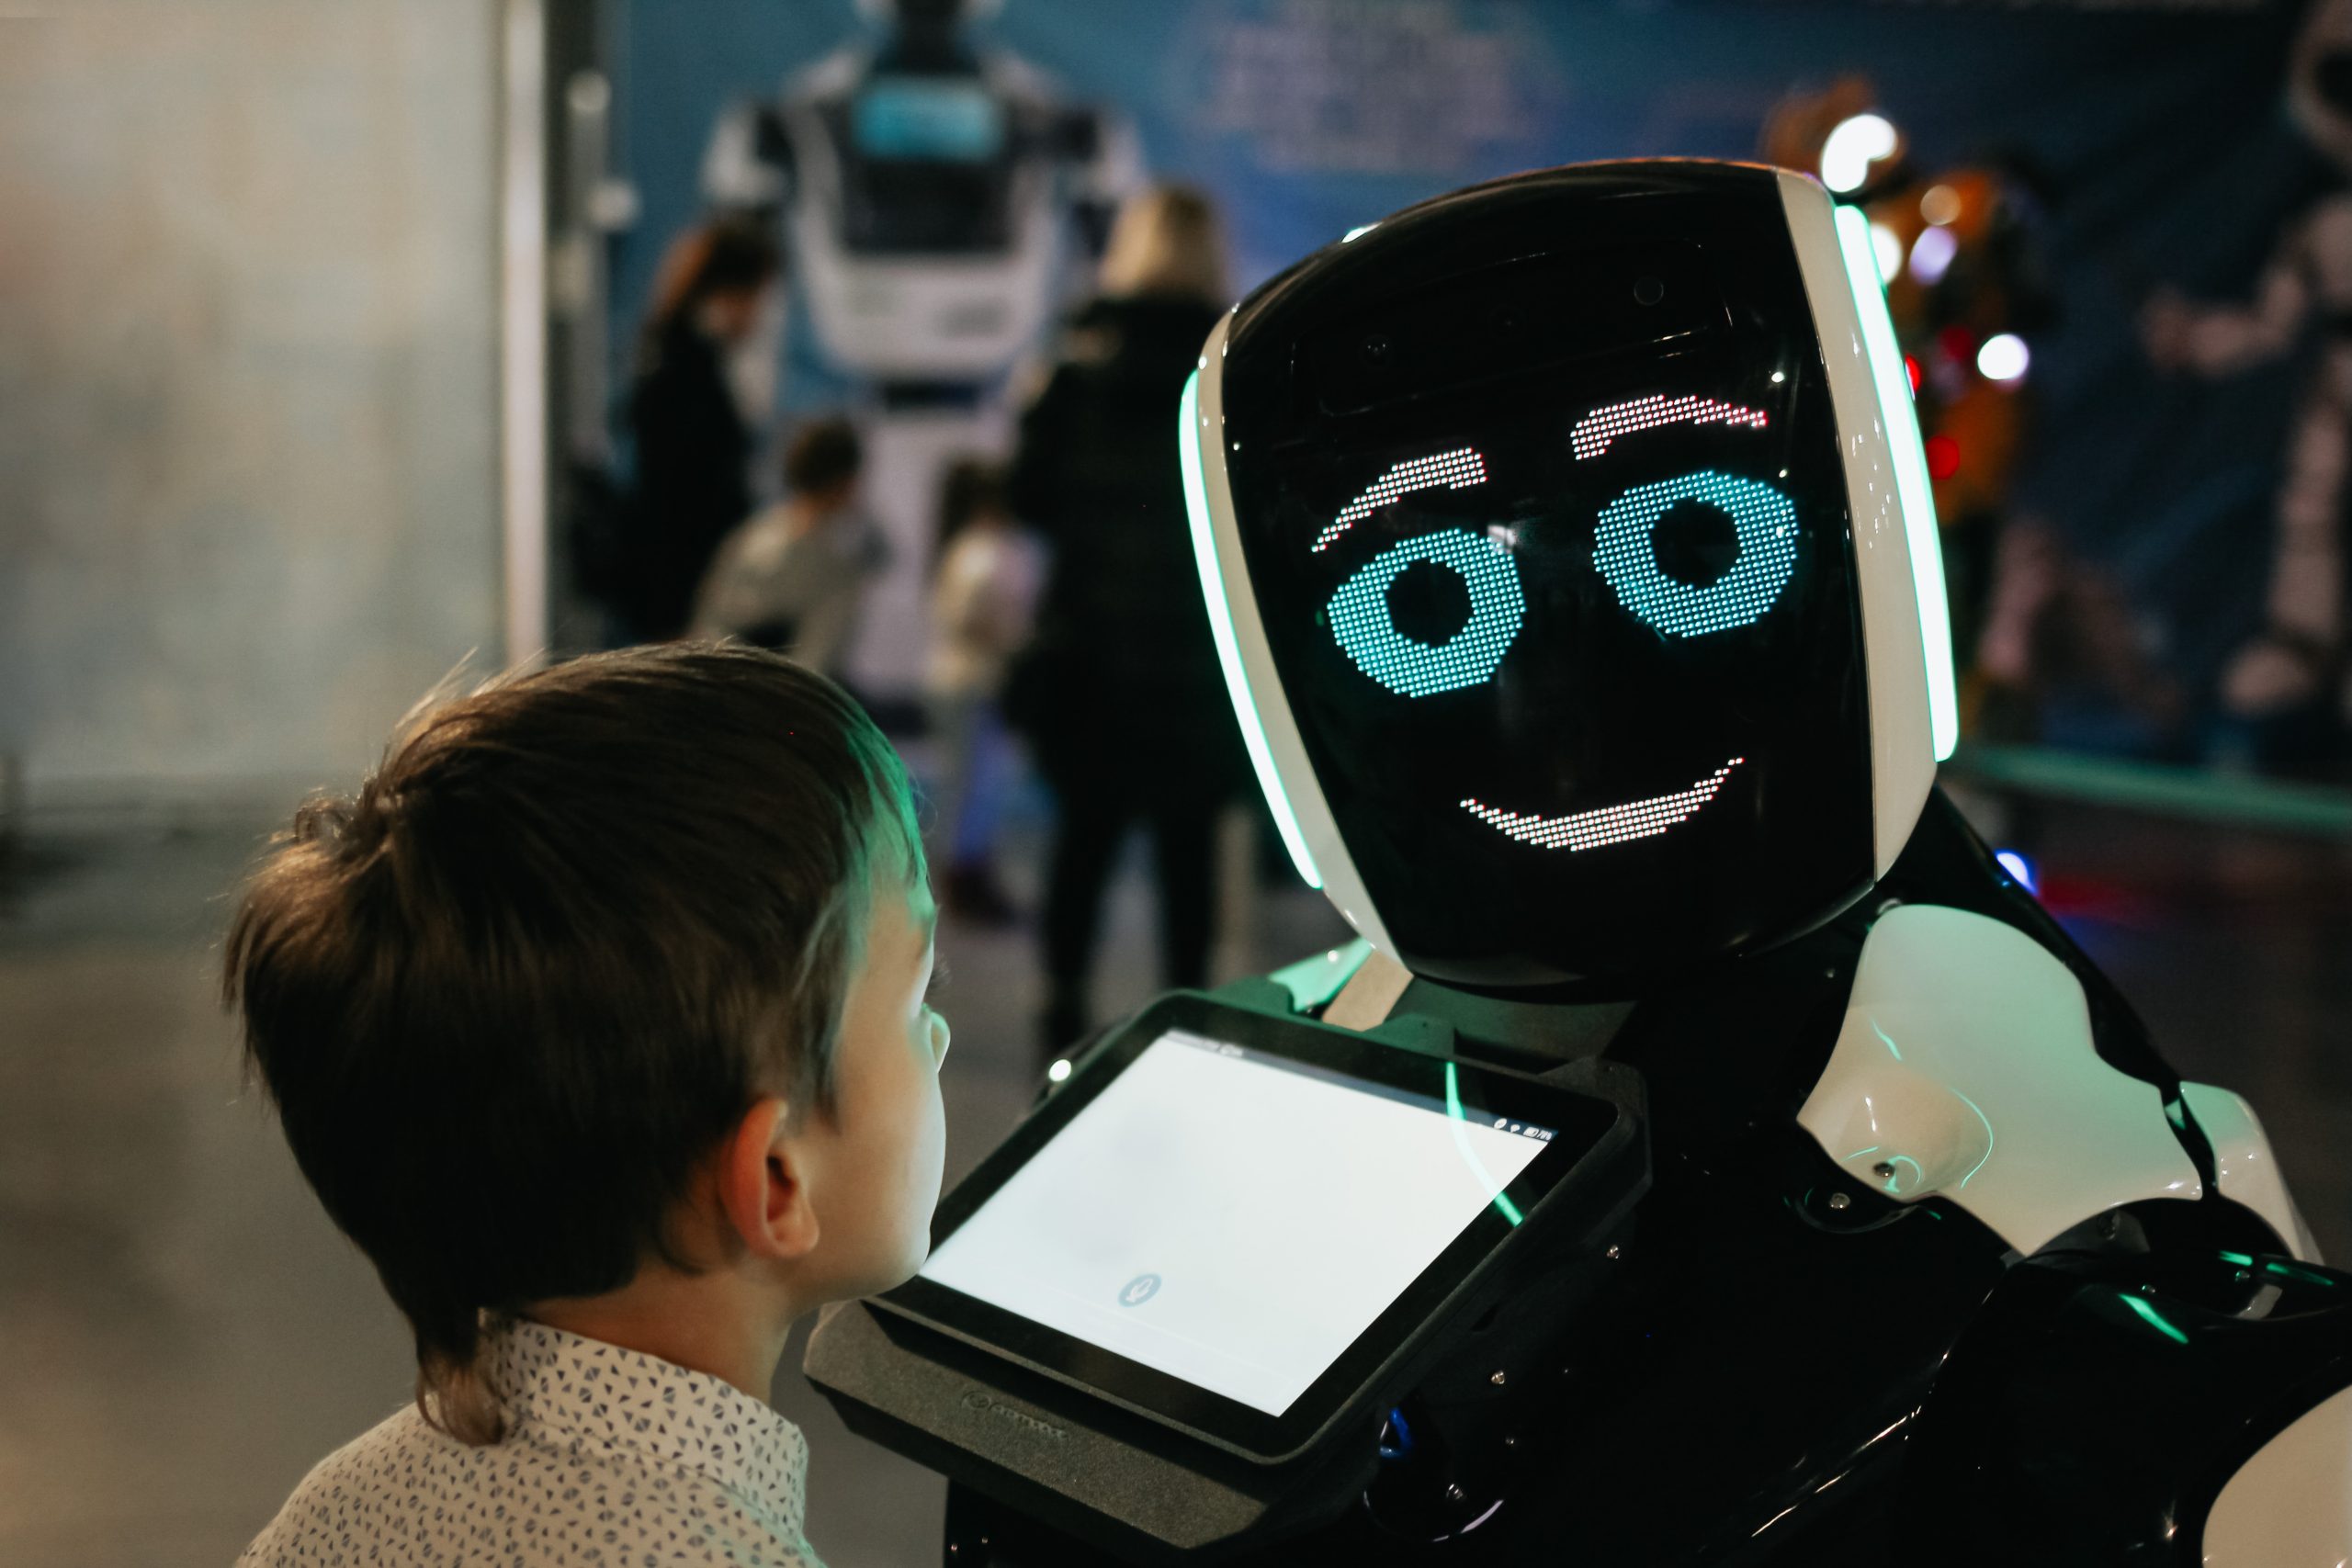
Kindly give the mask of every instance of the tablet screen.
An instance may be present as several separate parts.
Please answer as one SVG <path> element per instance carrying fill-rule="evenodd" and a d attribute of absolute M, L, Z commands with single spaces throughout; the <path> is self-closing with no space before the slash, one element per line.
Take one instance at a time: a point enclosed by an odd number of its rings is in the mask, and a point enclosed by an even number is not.
<path fill-rule="evenodd" d="M 1164 1032 L 936 1247 L 921 1277 L 1253 1408 L 1279 1417 L 1489 1205 L 1518 1220 L 1503 1190 L 1557 1134 L 1553 1128 L 1462 1112 L 1460 1105 L 1186 1031 Z"/>

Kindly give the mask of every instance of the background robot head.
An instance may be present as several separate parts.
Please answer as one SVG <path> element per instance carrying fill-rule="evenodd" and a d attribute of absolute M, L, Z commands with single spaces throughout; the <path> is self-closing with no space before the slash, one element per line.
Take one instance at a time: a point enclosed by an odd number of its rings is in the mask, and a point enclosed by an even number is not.
<path fill-rule="evenodd" d="M 1845 908 L 1893 863 L 1956 735 L 1951 655 L 1928 479 L 1864 223 L 1808 179 L 1757 166 L 1665 162 L 1589 165 L 1521 175 L 1432 200 L 1351 235 L 1259 289 L 1214 333 L 1185 399 L 1183 452 L 1204 586 L 1246 737 L 1294 859 L 1359 931 L 1419 975 L 1496 988 L 1634 981 L 1801 932 Z"/>

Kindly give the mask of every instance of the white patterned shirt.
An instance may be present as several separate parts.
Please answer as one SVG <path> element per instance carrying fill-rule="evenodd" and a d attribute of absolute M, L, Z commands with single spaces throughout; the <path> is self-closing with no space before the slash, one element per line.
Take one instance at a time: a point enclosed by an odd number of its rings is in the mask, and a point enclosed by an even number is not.
<path fill-rule="evenodd" d="M 766 1404 L 718 1379 L 637 1352 L 529 1322 L 515 1322 L 493 1336 L 490 1371 L 507 1415 L 506 1434 L 499 1443 L 473 1448 L 434 1429 L 412 1404 L 319 1463 L 239 1561 L 241 1564 L 443 1568 L 479 1563 L 510 1568 L 671 1568 L 677 1564 L 775 1568 L 823 1568 L 802 1536 L 808 1447 L 800 1431 Z"/>

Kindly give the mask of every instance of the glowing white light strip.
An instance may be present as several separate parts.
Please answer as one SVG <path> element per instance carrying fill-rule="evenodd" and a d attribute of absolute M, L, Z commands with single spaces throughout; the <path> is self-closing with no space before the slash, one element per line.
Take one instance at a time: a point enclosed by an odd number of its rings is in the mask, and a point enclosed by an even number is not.
<path fill-rule="evenodd" d="M 1473 798 L 1459 802 L 1462 807 L 1511 838 L 1545 849 L 1589 850 L 1664 833 L 1671 827 L 1689 818 L 1715 795 L 1729 773 L 1745 760 L 1736 756 L 1711 775 L 1686 790 L 1562 817 L 1517 813 L 1486 806 Z"/>
<path fill-rule="evenodd" d="M 1197 371 L 1186 381 L 1180 402 L 1180 464 L 1197 569 L 1207 608 L 1213 637 L 1247 750 L 1281 837 L 1303 881 L 1319 890 L 1324 883 L 1282 782 L 1246 673 L 1216 549 L 1200 450 L 1202 439 L 1221 439 L 1221 434 L 1204 432 L 1199 410 L 1199 376 Z"/>
<path fill-rule="evenodd" d="M 1759 430 L 1767 426 L 1767 415 L 1762 410 L 1722 402 L 1695 394 L 1676 398 L 1659 394 L 1600 408 L 1582 418 L 1571 431 L 1571 445 L 1577 461 L 1601 456 L 1617 436 L 1678 423 L 1710 423 L 1745 424 Z"/>
<path fill-rule="evenodd" d="M 1359 521 L 1381 506 L 1412 491 L 1440 488 L 1456 490 L 1484 482 L 1487 479 L 1481 457 L 1475 449 L 1462 448 L 1396 465 L 1340 512 L 1337 519 L 1320 534 L 1310 547 L 1316 553 L 1325 549 Z"/>
<path fill-rule="evenodd" d="M 1910 387 L 1878 274 L 1867 220 L 1856 208 L 1839 207 L 1835 215 L 1836 228 L 1876 388 L 1905 523 L 1924 647 L 1932 751 L 1939 761 L 1951 757 L 1959 737 L 1958 704 L 1949 609 L 1932 491 Z"/>

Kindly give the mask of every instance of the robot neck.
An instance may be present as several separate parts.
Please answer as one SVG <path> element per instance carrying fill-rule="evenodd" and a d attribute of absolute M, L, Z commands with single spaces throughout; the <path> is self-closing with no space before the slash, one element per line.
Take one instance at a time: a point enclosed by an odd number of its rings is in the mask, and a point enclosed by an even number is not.
<path fill-rule="evenodd" d="M 877 74 L 978 75 L 979 63 L 974 51 L 965 43 L 953 19 L 943 22 L 927 19 L 904 21 L 888 38 L 873 65 Z"/>

